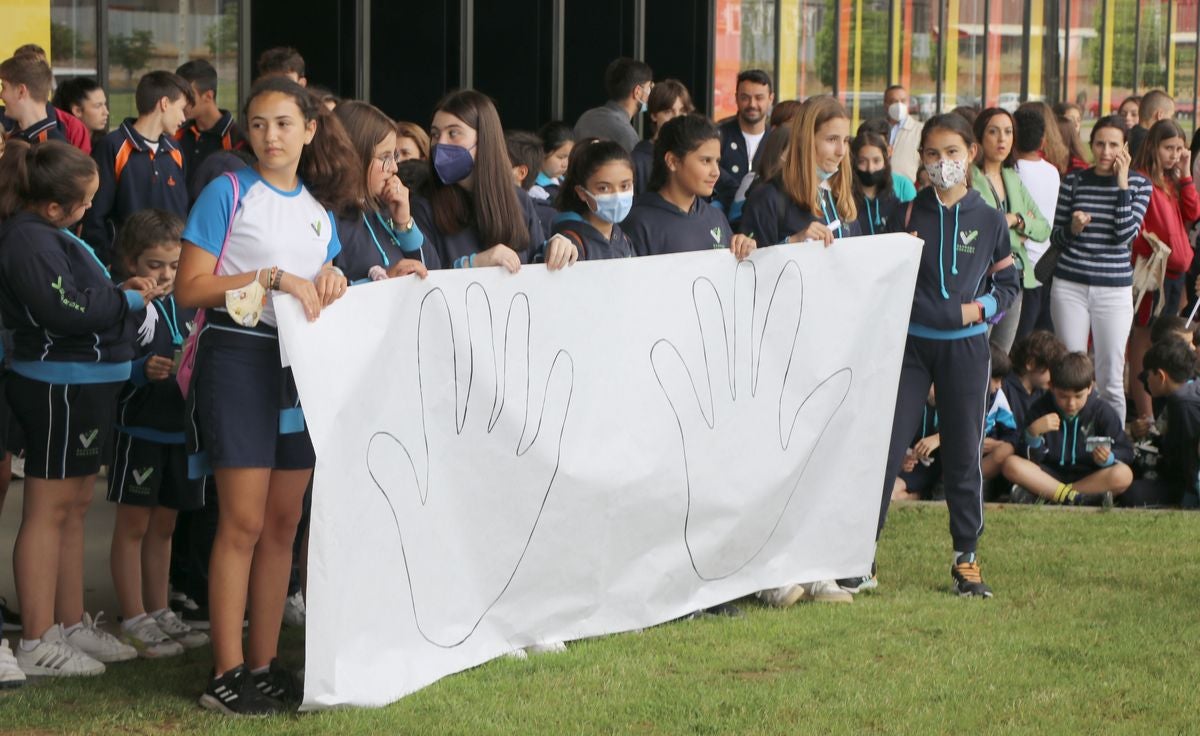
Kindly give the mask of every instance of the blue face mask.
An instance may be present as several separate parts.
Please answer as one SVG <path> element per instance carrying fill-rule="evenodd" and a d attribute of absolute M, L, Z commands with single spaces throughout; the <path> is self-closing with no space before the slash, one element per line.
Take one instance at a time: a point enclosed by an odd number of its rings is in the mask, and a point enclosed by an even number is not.
<path fill-rule="evenodd" d="M 609 223 L 618 223 L 624 220 L 632 208 L 634 194 L 632 191 L 598 195 L 581 188 L 584 192 L 595 201 L 596 205 L 593 211 L 597 216 Z"/>
<path fill-rule="evenodd" d="M 469 149 L 453 144 L 435 144 L 432 149 L 433 168 L 444 185 L 451 185 L 461 181 L 473 173 L 474 161 Z"/>
<path fill-rule="evenodd" d="M 816 169 L 819 181 L 824 182 L 828 180 L 838 172 L 828 172 L 818 166 Z"/>

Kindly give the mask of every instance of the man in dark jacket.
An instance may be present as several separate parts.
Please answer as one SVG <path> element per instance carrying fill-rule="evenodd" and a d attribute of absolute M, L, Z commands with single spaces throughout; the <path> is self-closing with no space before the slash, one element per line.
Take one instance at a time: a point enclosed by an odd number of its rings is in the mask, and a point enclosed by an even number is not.
<path fill-rule="evenodd" d="M 719 203 L 734 227 L 740 219 L 741 204 L 745 198 L 745 191 L 741 185 L 748 175 L 758 168 L 760 145 L 767 133 L 767 124 L 774 101 L 772 78 L 763 70 L 748 70 L 740 73 L 737 78 L 736 95 L 737 115 L 719 126 L 722 141 L 720 167 L 720 176 L 713 199 Z"/>

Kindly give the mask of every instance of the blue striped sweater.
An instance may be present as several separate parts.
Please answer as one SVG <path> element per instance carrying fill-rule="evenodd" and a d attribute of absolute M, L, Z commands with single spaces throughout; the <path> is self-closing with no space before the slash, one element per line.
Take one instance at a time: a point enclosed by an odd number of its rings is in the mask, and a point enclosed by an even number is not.
<path fill-rule="evenodd" d="M 1051 240 L 1063 249 L 1053 277 L 1087 285 L 1120 287 L 1132 285 L 1131 245 L 1139 231 L 1150 201 L 1152 186 L 1146 178 L 1131 171 L 1128 176 L 1128 190 L 1118 190 L 1115 176 L 1102 176 L 1090 168 L 1069 174 L 1062 180 Z M 1072 214 L 1076 211 L 1084 211 L 1091 215 L 1091 221 L 1079 235 L 1073 235 L 1070 228 Z"/>

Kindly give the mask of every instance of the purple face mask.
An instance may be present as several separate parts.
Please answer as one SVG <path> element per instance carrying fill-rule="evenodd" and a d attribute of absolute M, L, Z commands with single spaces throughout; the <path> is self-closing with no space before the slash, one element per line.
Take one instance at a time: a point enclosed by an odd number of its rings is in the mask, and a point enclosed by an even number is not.
<path fill-rule="evenodd" d="M 453 144 L 435 144 L 432 151 L 433 167 L 442 183 L 448 185 L 454 184 L 464 179 L 472 173 L 474 165 L 474 160 L 469 149 Z"/>

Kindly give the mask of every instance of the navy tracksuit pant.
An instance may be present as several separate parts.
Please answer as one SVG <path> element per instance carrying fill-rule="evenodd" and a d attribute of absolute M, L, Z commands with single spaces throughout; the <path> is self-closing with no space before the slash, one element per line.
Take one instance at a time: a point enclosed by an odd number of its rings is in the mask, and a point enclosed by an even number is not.
<path fill-rule="evenodd" d="M 881 532 L 885 522 L 895 478 L 920 424 L 930 385 L 935 385 L 941 443 L 940 451 L 946 500 L 950 510 L 950 530 L 956 552 L 974 552 L 983 529 L 981 456 L 990 372 L 990 352 L 987 333 L 951 340 L 936 340 L 909 335 L 904 354 L 877 529 Z"/>

